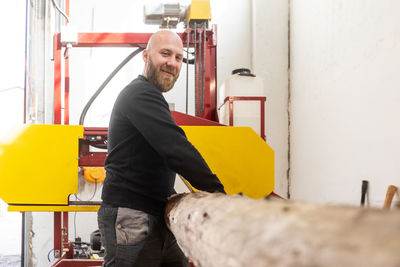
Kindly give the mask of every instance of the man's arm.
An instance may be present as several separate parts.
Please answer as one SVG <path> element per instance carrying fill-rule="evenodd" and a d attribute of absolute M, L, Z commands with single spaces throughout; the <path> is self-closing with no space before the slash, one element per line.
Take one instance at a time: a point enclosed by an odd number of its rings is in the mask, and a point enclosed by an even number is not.
<path fill-rule="evenodd" d="M 128 103 L 124 112 L 129 120 L 136 127 L 155 150 L 163 157 L 167 164 L 171 169 L 184 177 L 197 189 L 212 192 L 225 192 L 223 186 L 215 174 L 212 173 L 209 167 L 197 149 L 188 141 L 184 132 L 174 121 L 168 108 L 168 105 L 161 93 L 158 92 L 149 86 L 149 87 L 134 93 L 131 99 L 127 99 Z"/>

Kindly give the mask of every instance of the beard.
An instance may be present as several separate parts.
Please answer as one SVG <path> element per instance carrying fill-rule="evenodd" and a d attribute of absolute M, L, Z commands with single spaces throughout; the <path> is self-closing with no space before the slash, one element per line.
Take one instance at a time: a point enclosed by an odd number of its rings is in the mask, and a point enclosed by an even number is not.
<path fill-rule="evenodd" d="M 147 79 L 152 83 L 164 93 L 170 91 L 173 87 L 176 81 L 179 76 L 179 74 L 175 68 L 166 66 L 165 65 L 161 66 L 158 70 L 157 68 L 153 63 L 151 59 L 151 57 L 149 57 L 147 66 L 146 71 Z M 163 74 L 163 70 L 172 74 L 172 76 Z"/>

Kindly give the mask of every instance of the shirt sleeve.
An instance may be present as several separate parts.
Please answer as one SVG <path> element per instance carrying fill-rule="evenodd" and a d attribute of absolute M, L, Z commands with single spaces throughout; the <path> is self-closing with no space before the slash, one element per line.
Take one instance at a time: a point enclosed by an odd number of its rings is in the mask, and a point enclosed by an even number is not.
<path fill-rule="evenodd" d="M 184 132 L 180 127 L 176 125 L 169 110 L 168 105 L 161 93 L 157 91 L 149 85 L 148 88 L 142 88 L 126 99 L 128 102 L 123 111 L 129 120 L 139 131 L 149 143 L 159 154 L 166 162 L 170 169 L 181 175 L 191 183 L 196 189 L 211 192 L 225 192 L 223 186 L 217 176 L 211 172 L 210 168 L 196 148 L 188 141 Z"/>

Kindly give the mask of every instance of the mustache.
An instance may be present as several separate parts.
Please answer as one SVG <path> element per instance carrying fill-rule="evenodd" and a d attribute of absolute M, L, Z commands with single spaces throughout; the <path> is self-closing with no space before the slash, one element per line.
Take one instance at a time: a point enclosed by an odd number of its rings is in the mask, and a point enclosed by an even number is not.
<path fill-rule="evenodd" d="M 174 76 L 178 73 L 177 72 L 176 68 L 172 67 L 165 66 L 163 67 L 159 68 L 163 71 L 173 74 Z"/>

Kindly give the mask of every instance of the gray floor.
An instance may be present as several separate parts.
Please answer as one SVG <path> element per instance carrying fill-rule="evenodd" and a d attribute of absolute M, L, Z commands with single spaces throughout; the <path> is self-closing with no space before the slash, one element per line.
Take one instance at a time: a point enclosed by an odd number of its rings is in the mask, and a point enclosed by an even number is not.
<path fill-rule="evenodd" d="M 20 267 L 21 265 L 21 259 L 20 255 L 1 255 L 0 253 L 0 267 Z"/>
<path fill-rule="evenodd" d="M 6 212 L 2 206 L 0 217 L 0 267 L 12 267 L 21 266 L 21 259 L 20 255 L 21 247 L 21 214 L 17 212 Z"/>

